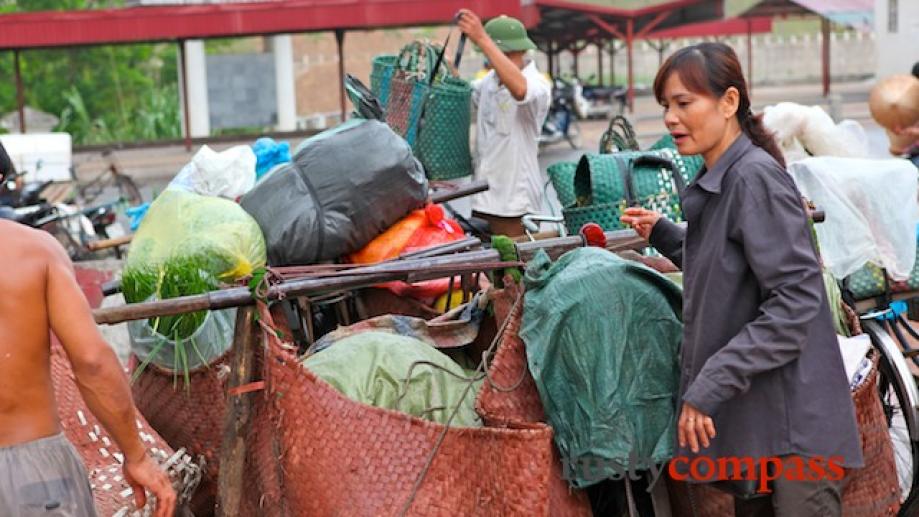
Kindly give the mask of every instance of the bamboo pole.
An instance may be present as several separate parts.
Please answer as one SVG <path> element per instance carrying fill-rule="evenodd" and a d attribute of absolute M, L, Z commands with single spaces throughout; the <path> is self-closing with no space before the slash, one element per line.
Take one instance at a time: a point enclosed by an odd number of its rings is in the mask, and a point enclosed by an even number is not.
<path fill-rule="evenodd" d="M 483 180 L 478 180 L 467 184 L 460 185 L 455 188 L 432 189 L 431 196 L 432 202 L 436 204 L 447 202 L 456 199 L 483 192 L 489 189 L 487 181 Z"/>
<path fill-rule="evenodd" d="M 220 477 L 218 483 L 218 493 L 217 516 L 222 517 L 233 517 L 241 515 L 241 496 L 244 489 L 243 484 L 248 434 L 251 424 L 253 393 L 242 393 L 234 394 L 234 389 L 245 386 L 254 380 L 255 351 L 260 339 L 260 328 L 254 320 L 254 307 L 245 307 L 237 312 L 232 361 L 228 386 L 228 400 L 223 425 L 222 445 L 220 455 Z"/>
<path fill-rule="evenodd" d="M 303 296 L 313 296 L 334 291 L 364 288 L 396 280 L 414 282 L 514 267 L 520 263 L 501 262 L 497 251 L 488 249 L 458 253 L 441 257 L 408 259 L 389 262 L 341 271 L 331 271 L 320 276 L 315 275 L 283 282 L 268 289 L 266 299 L 271 300 Z M 253 305 L 254 301 L 248 287 L 234 287 L 202 294 L 93 310 L 96 323 L 107 324 L 207 310 L 215 310 Z M 524 262 L 530 260 L 539 249 L 544 249 L 553 260 L 567 251 L 585 245 L 581 236 L 574 236 L 519 244 L 517 248 L 518 256 Z M 608 250 L 615 252 L 629 249 L 640 250 L 648 245 L 633 230 L 620 230 L 606 233 Z"/>

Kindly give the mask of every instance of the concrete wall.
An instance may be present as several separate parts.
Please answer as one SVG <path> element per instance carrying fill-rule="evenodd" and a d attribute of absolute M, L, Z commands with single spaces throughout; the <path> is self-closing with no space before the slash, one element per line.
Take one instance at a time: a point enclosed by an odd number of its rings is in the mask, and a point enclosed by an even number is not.
<path fill-rule="evenodd" d="M 752 43 L 753 65 L 753 84 L 758 85 L 817 82 L 821 81 L 821 34 L 782 37 L 771 35 L 754 35 Z M 846 80 L 866 78 L 874 74 L 875 41 L 871 34 L 847 32 L 841 34 L 831 33 L 831 76 L 833 80 Z M 661 58 L 665 59 L 676 50 L 685 46 L 705 41 L 719 40 L 732 46 L 741 61 L 745 75 L 749 75 L 749 63 L 747 55 L 747 37 L 742 37 L 682 39 L 671 41 L 661 57 L 658 51 L 645 41 L 638 42 L 634 49 L 634 78 L 637 86 L 649 86 L 658 70 Z M 579 57 L 579 73 L 582 78 L 586 78 L 597 72 L 597 48 L 590 45 Z M 615 53 L 615 66 L 616 82 L 624 85 L 627 75 L 627 58 L 624 47 Z M 573 66 L 573 59 L 569 53 L 563 53 L 561 58 L 562 74 L 570 73 Z M 610 76 L 610 62 L 607 55 L 604 61 L 604 74 Z"/>
<path fill-rule="evenodd" d="M 877 77 L 884 77 L 895 74 L 908 74 L 913 66 L 919 59 L 919 0 L 875 0 L 875 15 L 876 53 L 874 60 Z"/>
<path fill-rule="evenodd" d="M 209 55 L 207 61 L 208 102 L 210 110 L 210 124 L 212 129 L 275 125 L 277 121 L 276 85 L 274 56 L 270 53 L 263 54 Z"/>

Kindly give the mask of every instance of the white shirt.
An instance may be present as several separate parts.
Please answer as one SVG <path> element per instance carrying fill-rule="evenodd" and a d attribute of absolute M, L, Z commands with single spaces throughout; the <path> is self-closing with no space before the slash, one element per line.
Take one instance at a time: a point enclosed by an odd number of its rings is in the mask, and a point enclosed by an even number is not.
<path fill-rule="evenodd" d="M 473 85 L 472 99 L 477 108 L 475 172 L 476 179 L 485 179 L 489 185 L 489 190 L 473 197 L 472 209 L 486 214 L 504 217 L 517 217 L 530 213 L 539 213 L 542 193 L 541 176 L 537 160 L 538 148 L 538 139 L 551 102 L 551 91 L 548 83 L 531 61 L 522 71 L 527 83 L 526 97 L 519 101 L 514 98 L 505 86 L 501 85 L 494 70 Z"/>

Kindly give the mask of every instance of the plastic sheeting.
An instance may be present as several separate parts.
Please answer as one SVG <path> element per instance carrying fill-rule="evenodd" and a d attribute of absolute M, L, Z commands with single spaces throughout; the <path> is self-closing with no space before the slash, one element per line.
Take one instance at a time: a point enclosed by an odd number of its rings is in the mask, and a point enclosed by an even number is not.
<path fill-rule="evenodd" d="M 250 147 L 242 145 L 233 147 L 221 152 L 215 152 L 205 144 L 195 155 L 190 163 L 185 166 L 170 183 L 169 188 L 179 188 L 199 195 L 222 197 L 234 200 L 251 190 L 256 181 L 256 156 Z"/>
<path fill-rule="evenodd" d="M 275 168 L 260 180 L 254 189 L 242 198 L 241 206 L 257 220 L 266 238 L 269 260 L 272 265 L 302 265 L 333 259 L 359 250 L 384 231 L 414 210 L 423 207 L 428 195 L 428 185 L 422 168 L 407 143 L 381 121 L 355 119 L 307 140 L 298 147 L 292 162 Z"/>
<path fill-rule="evenodd" d="M 790 164 L 788 168 L 801 193 L 826 213 L 826 220 L 815 228 L 824 265 L 838 280 L 847 277 L 869 262 L 886 269 L 889 275 L 896 281 L 908 279 L 916 258 L 916 226 L 919 219 L 919 205 L 917 199 L 919 184 L 916 167 L 907 161 L 894 159 L 880 160 L 828 157 L 813 157 Z"/>
<path fill-rule="evenodd" d="M 453 411 L 458 408 L 450 426 L 463 427 L 482 427 L 482 422 L 475 410 L 475 398 L 484 379 L 475 380 L 468 392 L 463 395 L 474 372 L 461 367 L 449 357 L 423 341 L 386 332 L 367 331 L 345 337 L 326 349 L 304 359 L 301 364 L 353 400 L 378 407 L 396 410 L 421 418 L 445 424 Z"/>
<path fill-rule="evenodd" d="M 571 484 L 581 489 L 618 474 L 624 468 L 646 469 L 651 466 L 630 464 L 630 458 L 650 459 L 659 464 L 671 459 L 674 449 L 675 409 L 679 386 L 679 350 L 682 332 L 681 311 L 682 298 L 680 288 L 652 269 L 597 248 L 582 248 L 567 253 L 554 263 L 541 251 L 528 266 L 525 277 L 526 291 L 523 323 L 520 334 L 526 345 L 529 368 L 536 384 Z"/>

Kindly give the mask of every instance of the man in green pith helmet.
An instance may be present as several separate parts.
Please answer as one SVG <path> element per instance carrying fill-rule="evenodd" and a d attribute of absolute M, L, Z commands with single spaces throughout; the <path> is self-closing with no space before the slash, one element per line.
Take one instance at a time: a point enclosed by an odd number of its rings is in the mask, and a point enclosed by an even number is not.
<path fill-rule="evenodd" d="M 481 20 L 471 11 L 464 9 L 458 13 L 458 26 L 485 55 L 492 69 L 483 79 L 474 83 L 473 100 L 477 108 L 475 176 L 488 182 L 489 190 L 474 197 L 472 203 L 473 215 L 489 222 L 493 233 L 519 237 L 525 233 L 520 218 L 529 213 L 539 213 L 541 206 L 542 182 L 537 157 L 539 136 L 551 102 L 550 86 L 532 61 L 527 58 L 527 52 L 537 49 L 520 20 L 505 16 L 494 18 L 483 26 Z"/>

